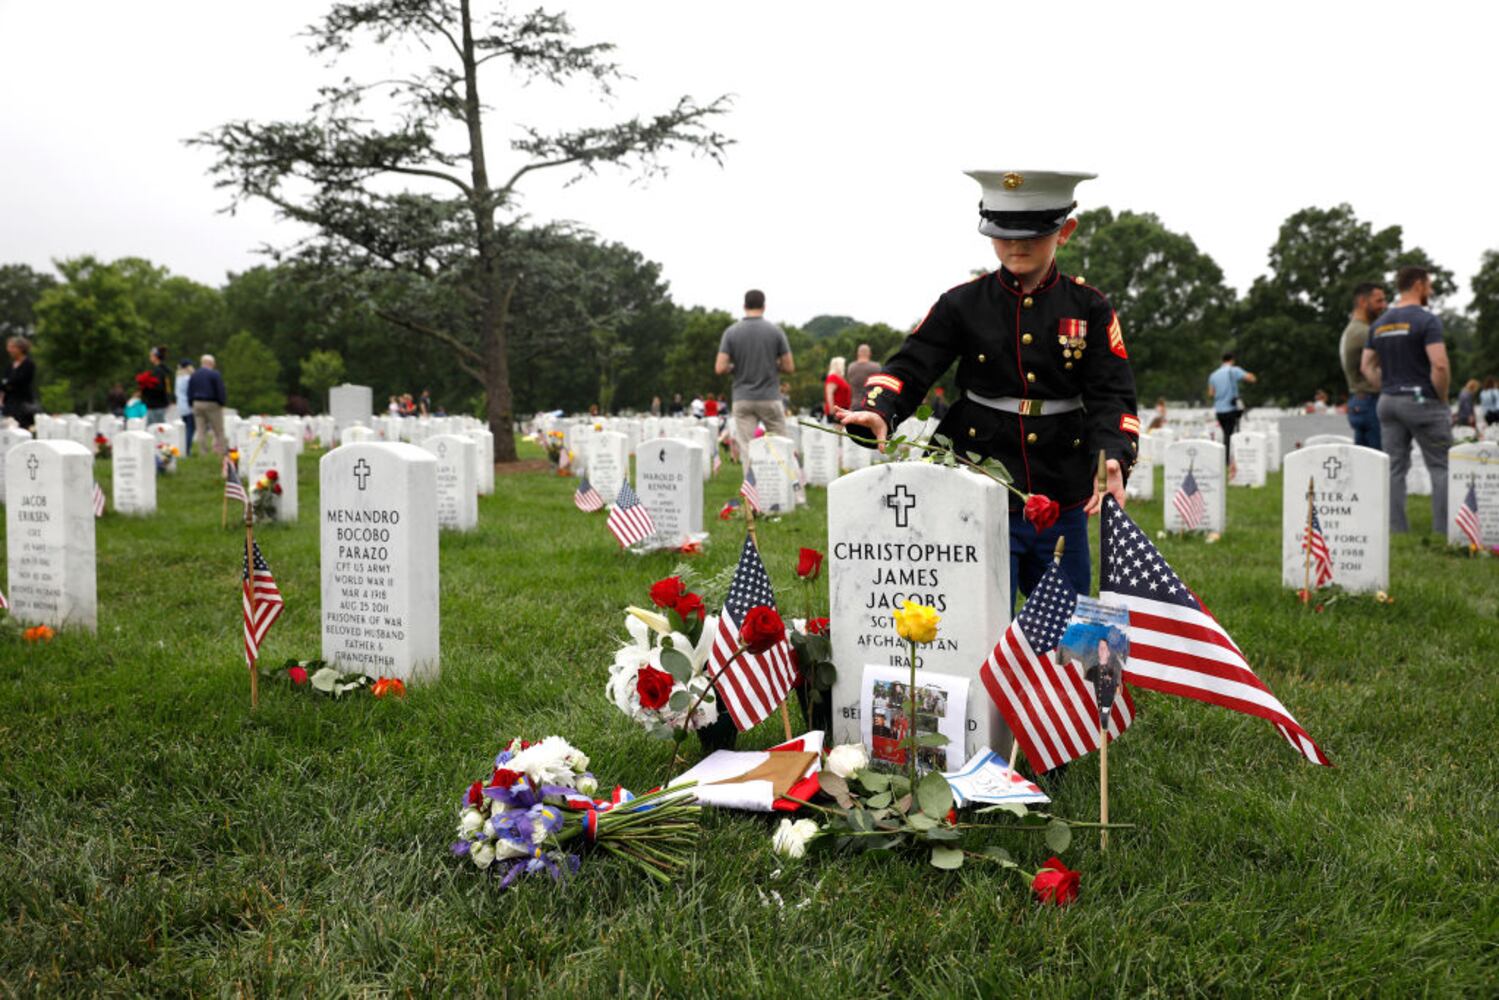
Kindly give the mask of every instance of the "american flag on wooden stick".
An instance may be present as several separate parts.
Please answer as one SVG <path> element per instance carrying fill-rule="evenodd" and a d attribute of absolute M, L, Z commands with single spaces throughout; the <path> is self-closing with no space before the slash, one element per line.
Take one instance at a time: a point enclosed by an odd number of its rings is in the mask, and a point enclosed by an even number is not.
<path fill-rule="evenodd" d="M 1173 496 L 1173 506 L 1184 524 L 1184 530 L 1195 531 L 1201 526 L 1205 513 L 1205 504 L 1203 496 L 1190 467 Z"/>
<path fill-rule="evenodd" d="M 248 503 L 249 499 L 240 479 L 237 463 L 233 463 L 226 459 L 224 467 L 225 475 L 225 483 L 224 494 L 227 499 L 240 501 L 242 503 Z"/>
<path fill-rule="evenodd" d="M 754 475 L 752 468 L 746 466 L 741 486 L 740 493 L 755 513 L 761 513 L 762 509 Z"/>
<path fill-rule="evenodd" d="M 1022 750 L 1037 770 L 1046 771 L 1098 749 L 1100 708 L 1094 685 L 1084 678 L 1082 668 L 1074 662 L 1058 665 L 1050 654 L 1058 645 L 1077 604 L 1077 592 L 1054 561 L 980 669 L 980 678 Z M 1107 730 L 1110 741 L 1118 738 L 1137 714 L 1127 687 L 1122 688 L 1110 714 Z"/>
<path fill-rule="evenodd" d="M 1476 479 L 1472 479 L 1465 497 L 1455 515 L 1455 524 L 1473 546 L 1483 548 L 1481 521 L 1479 515 L 1476 487 Z"/>
<path fill-rule="evenodd" d="M 648 510 L 627 481 L 621 484 L 615 503 L 609 510 L 607 526 L 622 547 L 626 548 L 655 534 L 656 528 Z"/>
<path fill-rule="evenodd" d="M 1270 721 L 1287 741 L 1313 763 L 1330 766 L 1330 760 L 1248 665 L 1246 658 L 1216 619 L 1178 577 L 1142 531 L 1111 496 L 1103 500 L 1100 599 L 1129 608 L 1129 656 L 1124 669 L 1124 680 L 1130 685 L 1214 704 Z"/>
<path fill-rule="evenodd" d="M 602 509 L 604 505 L 602 498 L 592 486 L 585 473 L 581 478 L 573 498 L 576 507 L 581 511 L 588 513 L 595 512 Z"/>
<path fill-rule="evenodd" d="M 253 559 L 253 575 L 248 557 L 242 560 L 242 595 L 245 655 L 249 666 L 253 669 L 262 640 L 283 609 L 283 601 L 278 587 L 264 559 L 257 543 L 252 543 Z"/>
<path fill-rule="evenodd" d="M 795 685 L 796 671 L 789 641 L 786 637 L 763 653 L 747 653 L 735 659 L 740 647 L 739 632 L 747 614 L 754 607 L 776 608 L 770 580 L 752 538 L 747 536 L 718 623 L 705 668 L 737 728 L 746 731 L 765 719 L 779 707 Z"/>
<path fill-rule="evenodd" d="M 98 518 L 103 516 L 106 510 L 106 497 L 100 486 L 95 479 L 92 484 L 92 501 L 94 516 Z"/>
<path fill-rule="evenodd" d="M 1308 553 L 1311 561 L 1313 586 L 1320 588 L 1333 583 L 1333 566 L 1331 554 L 1314 507 L 1311 512 L 1310 523 L 1303 541 L 1303 552 Z"/>

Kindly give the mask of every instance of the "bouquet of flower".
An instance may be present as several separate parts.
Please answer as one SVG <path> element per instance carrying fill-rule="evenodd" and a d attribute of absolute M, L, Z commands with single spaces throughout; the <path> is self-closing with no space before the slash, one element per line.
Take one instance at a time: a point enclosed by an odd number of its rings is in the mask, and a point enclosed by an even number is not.
<path fill-rule="evenodd" d="M 102 434 L 95 434 L 94 443 L 96 456 L 101 459 L 110 459 L 112 445 L 109 438 Z"/>
<path fill-rule="evenodd" d="M 713 725 L 719 718 L 717 700 L 705 668 L 717 618 L 707 615 L 701 596 L 688 591 L 678 575 L 655 582 L 649 592 L 656 611 L 630 607 L 624 621 L 631 640 L 616 651 L 605 692 L 614 705 L 653 735 L 663 739 L 673 739 L 679 730 L 699 730 Z"/>
<path fill-rule="evenodd" d="M 813 617 L 813 604 L 818 592 L 817 583 L 825 556 L 817 549 L 800 548 L 796 572 L 804 587 L 806 618 L 790 633 L 789 640 L 795 653 L 800 679 L 797 689 L 797 695 L 812 728 L 831 732 L 832 720 L 831 692 L 836 682 L 837 672 L 832 659 L 829 619 L 825 617 Z"/>
<path fill-rule="evenodd" d="M 700 809 L 681 785 L 636 797 L 617 787 L 610 800 L 593 799 L 599 783 L 588 770 L 589 758 L 560 736 L 550 736 L 534 744 L 516 738 L 497 757 L 491 778 L 471 783 L 459 807 L 458 840 L 451 845 L 452 853 L 499 877 L 502 890 L 524 874 L 546 872 L 555 879 L 580 868 L 581 856 L 577 849 L 591 845 L 637 864 L 644 873 L 665 884 L 685 864 L 696 839 Z"/>
<path fill-rule="evenodd" d="M 251 500 L 254 516 L 257 521 L 275 520 L 278 509 L 278 497 L 282 495 L 283 488 L 279 480 L 279 473 L 273 468 L 267 470 L 251 487 Z"/>
<path fill-rule="evenodd" d="M 548 459 L 555 465 L 557 464 L 565 444 L 565 436 L 562 431 L 552 430 L 544 432 L 538 432 L 538 442 L 546 452 Z"/>
<path fill-rule="evenodd" d="M 170 474 L 175 472 L 177 459 L 180 455 L 180 449 L 174 445 L 164 442 L 159 442 L 156 446 L 156 457 L 158 472 L 162 474 Z"/>
<path fill-rule="evenodd" d="M 367 691 L 377 698 L 391 697 L 404 698 L 406 693 L 405 685 L 400 679 L 381 677 L 373 679 L 362 673 L 346 673 L 320 659 L 301 661 L 293 659 L 285 662 L 281 667 L 262 672 L 269 678 L 282 678 L 295 687 L 307 687 L 312 691 L 336 698 L 353 691 Z"/>

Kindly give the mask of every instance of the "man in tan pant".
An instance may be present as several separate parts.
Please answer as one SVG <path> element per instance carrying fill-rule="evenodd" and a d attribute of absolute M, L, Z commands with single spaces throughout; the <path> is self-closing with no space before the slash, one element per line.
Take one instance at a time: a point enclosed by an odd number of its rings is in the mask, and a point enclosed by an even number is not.
<path fill-rule="evenodd" d="M 778 326 L 764 319 L 765 297 L 761 290 L 749 290 L 744 299 L 745 318 L 727 328 L 722 337 L 715 365 L 715 373 L 721 375 L 733 372 L 733 397 L 734 439 L 742 462 L 747 460 L 749 443 L 758 425 L 763 422 L 767 435 L 783 435 L 785 431 L 785 411 L 781 401 L 780 375 L 794 372 L 794 362 L 786 335 Z"/>
<path fill-rule="evenodd" d="M 216 360 L 212 355 L 206 354 L 201 357 L 199 369 L 193 373 L 188 382 L 188 395 L 197 429 L 202 438 L 206 452 L 209 432 L 213 434 L 213 452 L 221 455 L 225 453 L 227 446 L 224 429 L 223 408 L 227 400 L 225 386 L 221 375 L 216 371 Z"/>

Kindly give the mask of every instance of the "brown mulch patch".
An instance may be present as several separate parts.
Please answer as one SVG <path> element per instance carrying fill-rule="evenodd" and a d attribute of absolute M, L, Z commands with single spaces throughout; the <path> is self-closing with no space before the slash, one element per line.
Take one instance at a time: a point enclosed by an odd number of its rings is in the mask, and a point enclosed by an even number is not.
<path fill-rule="evenodd" d="M 510 475 L 542 472 L 543 473 L 554 471 L 554 465 L 547 459 L 534 459 L 507 463 L 496 463 L 495 468 L 496 475 Z"/>

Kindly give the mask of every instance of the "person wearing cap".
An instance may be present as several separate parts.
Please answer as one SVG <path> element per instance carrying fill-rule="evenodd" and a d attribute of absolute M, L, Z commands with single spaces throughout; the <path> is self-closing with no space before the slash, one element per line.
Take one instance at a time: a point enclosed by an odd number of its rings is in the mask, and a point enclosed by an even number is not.
<path fill-rule="evenodd" d="M 1134 382 L 1118 316 L 1100 291 L 1058 272 L 1054 254 L 1076 231 L 1074 187 L 1094 174 L 1027 171 L 971 171 L 982 188 L 979 231 L 990 239 L 1001 268 L 945 292 L 878 374 L 868 377 L 863 395 L 836 415 L 853 436 L 874 447 L 917 408 L 931 386 L 957 361 L 956 383 L 963 393 L 939 424 L 938 433 L 951 439 L 957 449 L 1000 460 L 1010 472 L 1018 490 L 1055 499 L 1063 509 L 1057 522 L 1041 531 L 1025 520 L 1021 500 L 1010 495 L 1011 594 L 1029 594 L 1050 563 L 1058 538 L 1067 538 L 1061 567 L 1079 593 L 1089 592 L 1091 571 L 1086 517 L 1099 511 L 1106 492 L 1125 505 L 1125 480 L 1136 459 L 1139 430 Z M 1099 451 L 1106 454 L 1107 484 L 1102 491 L 1094 486 Z"/>

